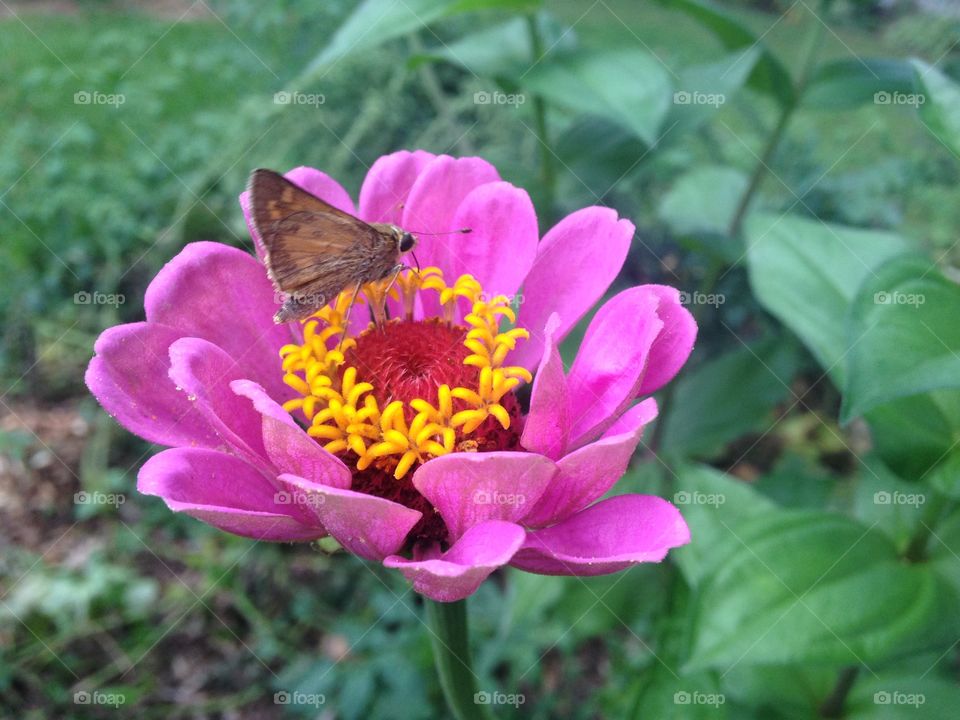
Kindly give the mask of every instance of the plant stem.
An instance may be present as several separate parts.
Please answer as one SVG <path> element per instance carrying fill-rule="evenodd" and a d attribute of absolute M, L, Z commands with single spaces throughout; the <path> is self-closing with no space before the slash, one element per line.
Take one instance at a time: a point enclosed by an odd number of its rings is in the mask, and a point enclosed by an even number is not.
<path fill-rule="evenodd" d="M 466 600 L 449 603 L 444 603 L 425 599 L 427 622 L 430 629 L 435 665 L 447 705 L 457 720 L 487 719 L 484 707 L 475 702 L 476 676 L 472 669 L 469 651 Z"/>
<path fill-rule="evenodd" d="M 859 666 L 850 666 L 841 671 L 836 684 L 833 690 L 826 700 L 821 704 L 819 713 L 822 718 L 839 718 L 843 717 L 844 706 L 846 699 L 856 680 L 859 672 Z"/>
<path fill-rule="evenodd" d="M 933 526 L 937 525 L 940 519 L 951 511 L 957 504 L 933 493 L 927 493 L 933 496 L 932 500 L 927 506 L 919 525 L 915 530 L 903 554 L 904 558 L 911 563 L 919 563 L 925 561 L 927 557 L 927 547 L 930 538 L 933 533 Z"/>
<path fill-rule="evenodd" d="M 812 19 L 813 25 L 810 32 L 802 60 L 801 71 L 795 84 L 792 100 L 782 107 L 777 123 L 770 135 L 749 180 L 748 185 L 738 205 L 728 229 L 728 235 L 733 238 L 738 236 L 752 200 L 760 188 L 769 170 L 769 166 L 801 101 L 816 65 L 817 54 L 824 35 L 825 25 L 818 17 L 824 11 L 826 3 L 821 2 L 815 15 Z"/>
<path fill-rule="evenodd" d="M 536 131 L 540 144 L 541 179 L 546 199 L 552 212 L 554 207 L 556 192 L 556 171 L 553 154 L 550 145 L 546 117 L 546 103 L 540 95 L 534 95 L 532 101 Z M 529 14 L 526 18 L 534 62 L 539 62 L 544 54 L 544 46 L 535 14 Z"/>

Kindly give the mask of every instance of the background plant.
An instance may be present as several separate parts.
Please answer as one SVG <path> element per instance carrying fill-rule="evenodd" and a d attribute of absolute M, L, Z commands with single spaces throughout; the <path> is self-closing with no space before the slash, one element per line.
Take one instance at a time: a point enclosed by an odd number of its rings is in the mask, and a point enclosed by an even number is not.
<path fill-rule="evenodd" d="M 662 419 L 616 492 L 644 490 L 675 498 L 693 530 L 693 543 L 664 564 L 606 578 L 545 578 L 506 572 L 471 599 L 475 664 L 482 689 L 525 696 L 522 707 L 497 706 L 498 717 L 952 718 L 957 704 L 960 568 L 960 291 L 957 286 L 960 161 L 960 21 L 949 5 L 926 2 L 708 2 L 701 0 L 577 3 L 524 0 L 371 0 L 317 4 L 298 1 L 278 3 L 76 4 L 49 13 L 15 2 L 0 14 L 5 63 L 0 84 L 0 234 L 3 238 L 0 511 L 0 715 L 107 717 L 113 708 L 75 705 L 77 691 L 122 692 L 125 712 L 145 717 L 317 715 L 317 707 L 273 704 L 275 691 L 323 694 L 333 717 L 435 717 L 444 713 L 418 601 L 397 578 L 345 557 L 229 538 L 133 494 L 135 471 L 151 449 L 124 435 L 84 397 L 81 377 L 97 332 L 111 323 L 141 318 L 144 284 L 185 242 L 208 238 L 248 247 L 236 198 L 251 168 L 313 164 L 354 189 L 375 157 L 403 146 L 484 156 L 534 197 L 542 226 L 585 204 L 610 204 L 639 228 L 622 284 L 661 281 L 681 288 L 702 329 L 692 364 L 660 399 Z M 123 504 L 76 500 L 80 492 L 124 495 Z M 123 102 L 82 102 L 83 94 L 123 95 Z"/>

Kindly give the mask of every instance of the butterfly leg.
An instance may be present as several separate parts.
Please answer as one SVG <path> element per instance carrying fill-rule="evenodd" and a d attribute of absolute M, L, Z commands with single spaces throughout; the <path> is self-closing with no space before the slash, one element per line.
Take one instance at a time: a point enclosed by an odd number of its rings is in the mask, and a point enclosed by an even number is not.
<path fill-rule="evenodd" d="M 338 350 L 342 352 L 342 343 L 349 333 L 349 325 L 352 309 L 359 295 L 362 283 L 358 281 L 355 286 L 345 316 L 343 325 L 344 329 L 338 344 Z"/>

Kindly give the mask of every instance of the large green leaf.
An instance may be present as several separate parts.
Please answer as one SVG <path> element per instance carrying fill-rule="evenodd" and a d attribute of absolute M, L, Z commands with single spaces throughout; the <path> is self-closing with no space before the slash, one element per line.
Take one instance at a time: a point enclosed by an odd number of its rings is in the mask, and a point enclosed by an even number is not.
<path fill-rule="evenodd" d="M 909 718 L 920 720 L 955 720 L 960 702 L 960 689 L 953 683 L 936 678 L 932 674 L 905 678 L 902 674 L 888 674 L 877 677 L 863 673 L 852 690 L 845 704 L 846 711 L 843 716 L 846 720 L 905 720 Z"/>
<path fill-rule="evenodd" d="M 841 417 L 844 422 L 887 401 L 941 388 L 960 388 L 960 292 L 960 286 L 944 277 L 927 258 L 911 255 L 894 259 L 880 268 L 863 284 L 851 308 L 848 329 L 851 343 Z"/>
<path fill-rule="evenodd" d="M 680 510 L 691 530 L 691 543 L 671 552 L 689 585 L 696 586 L 702 577 L 712 571 L 711 560 L 719 547 L 735 548 L 737 540 L 729 528 L 737 527 L 753 517 L 763 516 L 775 511 L 776 506 L 745 483 L 709 467 L 701 465 L 682 465 L 676 468 L 675 494 L 671 499 Z"/>
<path fill-rule="evenodd" d="M 666 138 L 673 143 L 682 141 L 684 132 L 693 129 L 711 117 L 732 100 L 732 96 L 743 86 L 761 56 L 760 48 L 751 47 L 734 52 L 718 60 L 685 67 L 679 71 L 671 109 L 664 124 L 671 132 Z"/>
<path fill-rule="evenodd" d="M 803 96 L 802 103 L 805 107 L 829 109 L 846 109 L 869 103 L 875 103 L 879 105 L 896 104 L 899 97 L 908 100 L 907 96 L 915 96 L 915 71 L 907 61 L 884 58 L 850 58 L 825 63 L 818 68 Z"/>
<path fill-rule="evenodd" d="M 672 101 L 670 83 L 666 70 L 658 60 L 643 50 L 631 48 L 612 48 L 603 50 L 587 49 L 545 59 L 518 80 L 523 87 L 569 109 L 606 118 L 630 130 L 650 146 L 658 139 L 660 127 Z"/>
<path fill-rule="evenodd" d="M 754 66 L 748 80 L 748 85 L 761 92 L 771 95 L 782 105 L 790 105 L 795 101 L 792 81 L 789 71 L 770 51 L 763 47 L 761 39 L 743 25 L 733 16 L 716 5 L 704 0 L 659 0 L 664 4 L 682 11 L 694 18 L 711 31 L 727 49 L 734 50 L 744 48 L 759 48 L 761 53 Z"/>
<path fill-rule="evenodd" d="M 906 250 L 905 242 L 896 235 L 877 231 L 860 230 L 787 215 L 760 214 L 749 217 L 745 225 L 748 264 L 751 286 L 760 303 L 798 336 L 837 383 L 841 385 L 844 375 L 844 359 L 855 339 L 848 336 L 844 319 L 858 287 L 885 260 Z"/>
<path fill-rule="evenodd" d="M 938 69 L 919 60 L 913 60 L 914 66 L 917 72 L 919 87 L 925 101 L 920 107 L 920 116 L 928 129 L 960 158 L 960 86 Z"/>
<path fill-rule="evenodd" d="M 796 367 L 798 346 L 775 338 L 751 347 L 742 346 L 685 374 L 676 385 L 674 399 L 664 420 L 661 450 L 665 452 L 675 452 L 687 455 L 711 453 L 721 449 L 723 445 L 745 433 L 759 428 L 771 418 L 774 406 L 786 396 Z"/>
<path fill-rule="evenodd" d="M 742 664 L 829 663 L 876 663 L 954 640 L 960 626 L 955 611 L 958 596 L 930 567 L 904 564 L 884 534 L 839 515 L 802 511 L 773 511 L 727 526 L 734 543 L 719 543 L 704 561 L 714 571 L 702 580 L 694 604 L 692 654 L 686 670 L 725 669 Z"/>
<path fill-rule="evenodd" d="M 660 219 L 667 223 L 675 234 L 708 233 L 725 234 L 748 183 L 746 175 L 738 169 L 722 166 L 703 165 L 697 166 L 680 176 L 661 200 L 658 212 Z"/>
<path fill-rule="evenodd" d="M 531 11 L 540 6 L 540 0 L 401 0 L 365 0 L 353 12 L 334 35 L 329 44 L 307 70 L 307 74 L 349 54 L 367 50 L 391 39 L 405 35 L 440 19 L 465 12 L 489 9 L 500 9 L 516 11 Z"/>
<path fill-rule="evenodd" d="M 928 541 L 929 564 L 952 585 L 960 594 L 960 510 L 956 510 L 936 526 Z"/>
<path fill-rule="evenodd" d="M 871 429 L 876 452 L 892 470 L 906 480 L 914 481 L 923 477 L 949 453 L 960 438 L 960 390 L 941 390 L 903 398 L 884 404 L 866 412 L 865 416 Z"/>
<path fill-rule="evenodd" d="M 417 61 L 439 59 L 462 67 L 473 74 L 484 77 L 501 77 L 515 82 L 533 63 L 534 52 L 528 23 L 525 18 L 516 17 L 506 22 L 482 29 L 436 47 Z M 576 43 L 574 34 L 547 13 L 538 13 L 536 21 L 545 46 L 550 48 L 550 53 L 564 53 L 572 50 Z"/>

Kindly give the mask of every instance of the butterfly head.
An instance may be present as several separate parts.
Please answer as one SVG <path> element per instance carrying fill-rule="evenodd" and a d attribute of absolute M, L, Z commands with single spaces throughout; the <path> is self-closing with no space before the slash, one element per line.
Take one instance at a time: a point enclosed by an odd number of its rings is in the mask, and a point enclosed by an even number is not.
<path fill-rule="evenodd" d="M 413 250 L 416 246 L 418 241 L 416 236 L 399 228 L 396 228 L 398 249 L 401 254 L 407 253 Z"/>

